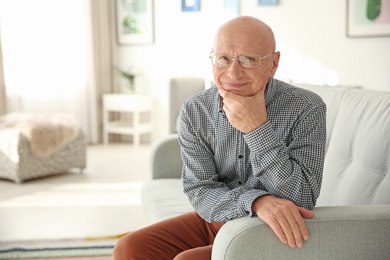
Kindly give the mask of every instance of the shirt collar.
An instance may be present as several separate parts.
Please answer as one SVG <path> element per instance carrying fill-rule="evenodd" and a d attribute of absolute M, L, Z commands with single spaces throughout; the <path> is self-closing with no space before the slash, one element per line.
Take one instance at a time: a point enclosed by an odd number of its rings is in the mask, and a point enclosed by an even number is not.
<path fill-rule="evenodd" d="M 219 112 L 223 113 L 224 115 L 223 106 L 223 99 L 219 94 L 217 91 L 218 101 L 218 108 Z"/>
<path fill-rule="evenodd" d="M 265 95 L 265 103 L 266 107 L 270 104 L 274 97 L 276 93 L 277 88 L 276 87 L 276 80 L 274 78 L 270 78 L 266 86 Z"/>

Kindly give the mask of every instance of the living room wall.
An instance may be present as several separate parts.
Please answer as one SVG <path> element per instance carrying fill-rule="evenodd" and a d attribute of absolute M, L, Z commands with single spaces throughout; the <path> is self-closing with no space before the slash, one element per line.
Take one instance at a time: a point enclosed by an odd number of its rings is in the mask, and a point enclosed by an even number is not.
<path fill-rule="evenodd" d="M 347 5 L 346 1 L 334 0 L 318 0 L 314 1 L 300 0 L 280 0 L 278 6 L 257 6 L 257 0 L 241 0 L 240 9 L 240 15 L 248 15 L 258 17 L 267 23 L 273 28 L 277 41 L 277 49 L 281 51 L 281 61 L 276 77 L 283 80 L 308 83 L 333 85 L 337 84 L 359 86 L 369 89 L 386 91 L 390 91 L 390 37 L 362 38 L 349 38 L 346 34 Z M 181 76 L 201 76 L 206 78 L 208 83 L 211 78 L 211 67 L 208 55 L 211 49 L 214 32 L 218 26 L 228 18 L 222 11 L 222 0 L 220 4 L 215 1 L 201 1 L 201 12 L 181 12 L 181 0 L 169 1 L 154 0 L 154 43 L 147 45 L 119 45 L 115 42 L 114 59 L 115 64 L 125 69 L 131 67 L 139 73 L 136 82 L 138 93 L 153 95 L 155 102 L 153 117 L 155 126 L 154 138 L 168 134 L 168 84 L 170 78 Z M 115 83 L 119 92 L 122 79 L 116 78 Z"/>

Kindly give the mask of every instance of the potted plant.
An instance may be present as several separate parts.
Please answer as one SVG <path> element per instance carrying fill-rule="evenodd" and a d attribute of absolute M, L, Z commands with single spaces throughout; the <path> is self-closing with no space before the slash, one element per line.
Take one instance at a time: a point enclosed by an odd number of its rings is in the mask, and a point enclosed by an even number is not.
<path fill-rule="evenodd" d="M 136 75 L 130 67 L 127 71 L 121 69 L 117 67 L 114 67 L 119 74 L 126 79 L 128 84 L 126 86 L 126 91 L 129 93 L 134 94 L 135 92 L 135 79 Z"/>

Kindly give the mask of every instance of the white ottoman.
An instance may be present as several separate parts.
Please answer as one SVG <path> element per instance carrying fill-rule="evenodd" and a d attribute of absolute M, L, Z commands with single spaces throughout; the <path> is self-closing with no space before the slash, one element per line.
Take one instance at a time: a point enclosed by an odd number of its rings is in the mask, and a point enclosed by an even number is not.
<path fill-rule="evenodd" d="M 11 180 L 17 183 L 20 183 L 26 180 L 63 173 L 72 168 L 77 168 L 84 169 L 86 166 L 86 139 L 82 130 L 76 125 L 72 125 L 74 133 L 72 137 L 63 142 L 54 141 L 52 132 L 60 138 L 64 138 L 64 131 L 60 127 L 67 127 L 60 124 L 64 122 L 64 117 L 53 115 L 42 117 L 35 121 L 40 123 L 29 128 L 30 124 L 25 123 L 35 119 L 28 117 L 26 122 L 19 114 L 16 118 L 6 114 L 7 119 L 18 119 L 9 124 L 10 120 L 6 121 L 4 115 L 1 119 L 3 126 L 0 130 L 0 178 Z M 34 132 L 39 125 L 46 120 L 51 120 L 50 123 L 55 122 L 56 127 L 51 130 L 45 122 L 45 127 L 44 131 Z M 33 135 L 39 142 L 34 146 L 30 140 Z M 51 143 L 43 147 L 38 143 L 43 141 Z M 41 150 L 36 148 L 41 146 Z"/>

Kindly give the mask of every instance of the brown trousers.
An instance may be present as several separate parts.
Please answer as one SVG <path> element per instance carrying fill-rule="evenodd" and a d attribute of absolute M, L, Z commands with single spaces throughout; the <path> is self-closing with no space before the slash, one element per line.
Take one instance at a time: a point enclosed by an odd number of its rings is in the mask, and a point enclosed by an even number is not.
<path fill-rule="evenodd" d="M 211 259 L 212 245 L 217 233 L 224 223 L 220 222 L 209 223 L 204 220 L 195 212 L 191 212 L 159 222 L 128 234 L 121 238 L 117 243 L 113 251 L 113 260 L 151 260 L 156 259 L 161 260 L 165 259 L 173 260 L 171 259 L 180 260 L 184 259 L 189 260 L 194 259 L 198 260 Z"/>

